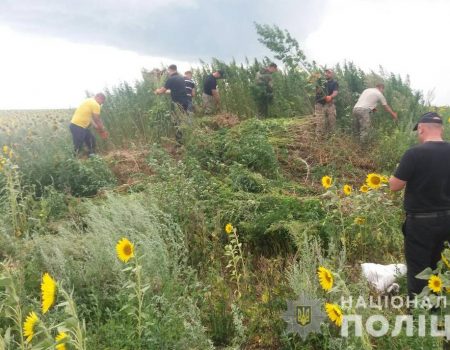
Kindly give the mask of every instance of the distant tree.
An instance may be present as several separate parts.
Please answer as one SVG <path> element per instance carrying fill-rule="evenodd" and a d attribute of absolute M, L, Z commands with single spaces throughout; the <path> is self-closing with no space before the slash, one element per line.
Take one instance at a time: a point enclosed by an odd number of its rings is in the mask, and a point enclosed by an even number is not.
<path fill-rule="evenodd" d="M 275 25 L 271 26 L 266 24 L 262 24 L 254 23 L 258 36 L 259 36 L 258 41 L 264 45 L 275 54 L 274 57 L 283 62 L 288 69 L 296 69 L 299 65 L 307 71 L 311 69 L 312 65 L 307 61 L 304 52 L 302 51 L 298 42 L 287 30 L 283 30 Z"/>

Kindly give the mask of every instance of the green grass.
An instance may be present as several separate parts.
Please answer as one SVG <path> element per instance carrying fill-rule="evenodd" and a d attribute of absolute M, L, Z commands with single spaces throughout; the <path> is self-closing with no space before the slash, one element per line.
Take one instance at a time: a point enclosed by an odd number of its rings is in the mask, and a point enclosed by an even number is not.
<path fill-rule="evenodd" d="M 322 334 L 310 335 L 306 341 L 284 333 L 285 327 L 281 317 L 288 301 L 304 290 L 322 302 L 336 302 L 340 295 L 367 296 L 375 293 L 360 275 L 359 264 L 363 262 L 391 263 L 403 261 L 401 197 L 383 189 L 364 194 L 357 192 L 369 172 L 378 172 L 389 176 L 405 149 L 415 142 L 410 126 L 425 107 L 419 95 L 398 77 L 364 73 L 351 63 L 335 68 L 342 88 L 337 102 L 339 127 L 335 135 L 321 140 L 315 137 L 311 105 L 315 87 L 303 71 L 279 72 L 274 77 L 275 98 L 268 119 L 256 120 L 256 106 L 250 91 L 255 73 L 263 63 L 257 61 L 243 65 L 213 61 L 212 66 L 226 69 L 228 80 L 219 82 L 225 111 L 216 117 L 195 116 L 193 124 L 182 123 L 185 138 L 182 147 L 174 148 L 174 131 L 167 97 L 156 97 L 150 92 L 164 80 L 145 71 L 143 80 L 132 85 L 124 84 L 110 90 L 102 114 L 112 139 L 100 144 L 100 157 L 74 160 L 67 125 L 72 111 L 26 111 L 0 112 L 0 142 L 13 150 L 14 155 L 3 154 L 7 168 L 0 173 L 0 261 L 4 262 L 0 275 L 12 270 L 23 311 L 39 310 L 39 288 L 41 275 L 48 271 L 73 294 L 79 316 L 86 322 L 87 348 L 106 349 L 136 349 L 136 299 L 130 291 L 130 272 L 115 256 L 115 243 L 125 236 L 135 243 L 145 285 L 143 304 L 145 329 L 140 344 L 141 348 L 174 349 L 244 348 L 253 349 L 436 349 L 440 340 L 432 337 L 411 338 L 403 334 L 396 338 L 340 338 L 338 329 L 327 321 L 322 327 Z M 375 124 L 377 139 L 368 150 L 361 150 L 349 134 L 350 108 L 360 92 L 374 81 L 385 81 L 387 98 L 401 118 L 395 129 L 385 113 L 378 114 Z M 240 243 L 243 265 L 236 269 L 229 255 L 225 254 L 230 238 L 223 230 L 227 222 L 236 227 Z M 329 268 L 342 283 L 331 293 L 324 293 L 317 282 L 316 270 L 321 265 Z M 3 338 L 10 328 L 12 340 L 18 341 L 21 337 L 18 325 L 10 322 L 0 305 L 0 334 Z M 136 151 L 135 166 L 120 171 L 120 187 L 113 172 L 127 150 Z M 42 317 L 44 323 L 55 327 L 65 314 L 61 305 Z M 326 192 L 319 182 L 323 175 L 333 176 L 334 185 Z M 199 81 L 213 68 L 207 64 L 195 71 L 195 78 Z M 349 197 L 343 195 L 342 186 L 352 184 L 354 191 Z M 382 314 L 392 321 L 396 314 L 394 310 L 383 310 Z M 0 299 L 6 301 L 6 295 L 0 279 Z M 366 219 L 363 225 L 354 224 L 357 217 Z M 236 274 L 241 274 L 238 295 Z M 439 111 L 448 119 L 448 108 Z M 369 309 L 364 316 L 377 313 Z"/>

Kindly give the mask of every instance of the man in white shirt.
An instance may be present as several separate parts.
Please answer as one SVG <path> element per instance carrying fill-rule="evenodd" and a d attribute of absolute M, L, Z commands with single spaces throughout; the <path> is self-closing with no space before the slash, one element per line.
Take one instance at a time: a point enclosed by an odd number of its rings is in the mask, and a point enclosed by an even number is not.
<path fill-rule="evenodd" d="M 393 111 L 387 103 L 383 94 L 384 90 L 384 84 L 377 84 L 375 88 L 369 88 L 364 90 L 360 96 L 353 110 L 353 115 L 354 131 L 362 144 L 367 144 L 371 127 L 371 116 L 376 110 L 377 104 L 380 102 L 386 111 L 391 114 L 393 120 L 397 120 L 397 113 Z"/>

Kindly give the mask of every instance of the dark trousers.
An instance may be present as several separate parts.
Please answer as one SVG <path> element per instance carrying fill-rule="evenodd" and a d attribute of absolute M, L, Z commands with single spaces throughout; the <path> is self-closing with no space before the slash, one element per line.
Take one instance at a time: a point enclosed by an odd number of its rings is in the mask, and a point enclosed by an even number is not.
<path fill-rule="evenodd" d="M 194 108 L 192 98 L 191 96 L 190 98 L 188 98 L 187 106 L 186 110 L 188 113 L 192 113 L 194 112 Z"/>
<path fill-rule="evenodd" d="M 71 123 L 69 128 L 71 132 L 74 146 L 74 151 L 77 156 L 82 150 L 84 143 L 88 150 L 88 154 L 95 154 L 96 140 L 94 136 L 88 128 L 83 128 Z"/>
<path fill-rule="evenodd" d="M 403 226 L 405 251 L 405 255 L 407 266 L 407 282 L 408 292 L 411 298 L 415 294 L 419 294 L 429 281 L 415 278 L 415 276 L 428 267 L 435 269 L 438 261 L 441 259 L 441 253 L 444 248 L 444 241 L 450 241 L 450 215 L 430 218 L 416 218 L 408 215 Z"/>

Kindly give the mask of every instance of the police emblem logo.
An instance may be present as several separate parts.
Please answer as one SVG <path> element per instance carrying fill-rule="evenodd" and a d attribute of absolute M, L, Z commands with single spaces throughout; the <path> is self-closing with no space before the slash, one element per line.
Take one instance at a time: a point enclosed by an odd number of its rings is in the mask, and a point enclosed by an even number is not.
<path fill-rule="evenodd" d="M 297 306 L 297 323 L 301 326 L 303 327 L 311 323 L 311 306 L 305 306 L 301 305 L 303 306 Z"/>
<path fill-rule="evenodd" d="M 321 300 L 314 299 L 304 293 L 299 296 L 297 300 L 287 300 L 287 309 L 282 316 L 287 325 L 286 333 L 298 333 L 303 340 L 309 335 L 307 334 L 320 332 L 320 326 L 326 316 L 322 310 L 323 306 Z"/>

